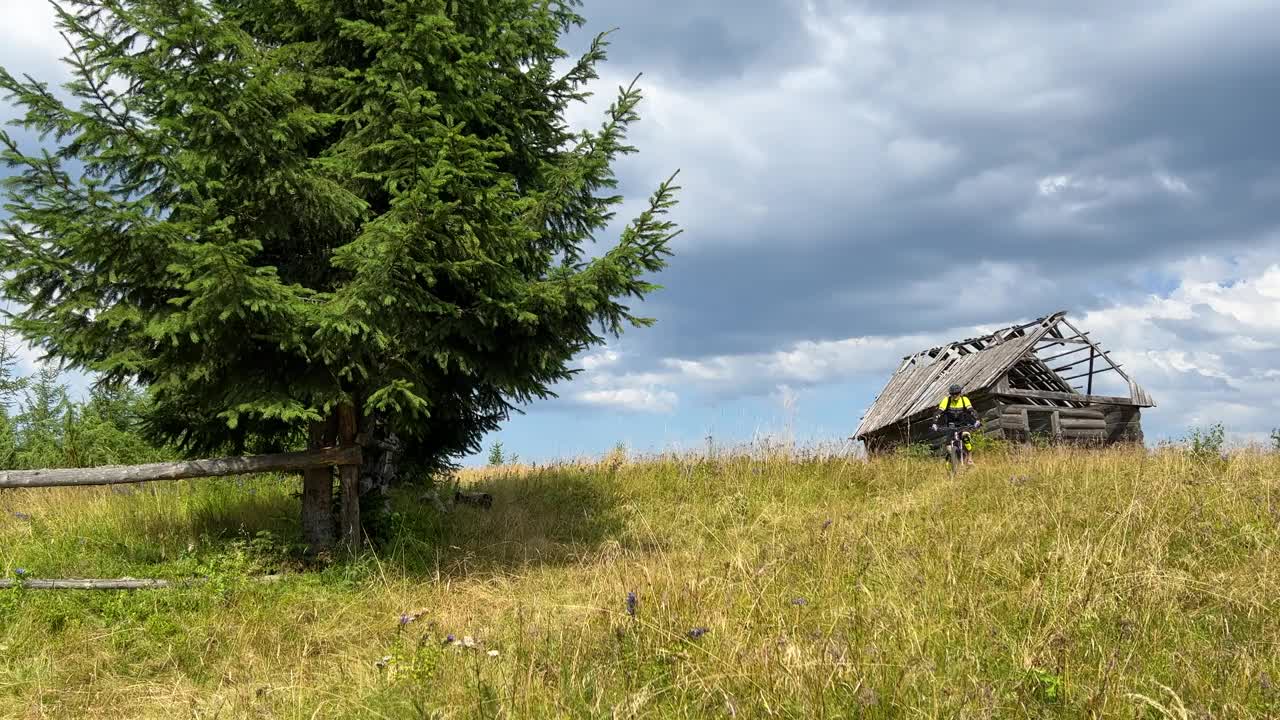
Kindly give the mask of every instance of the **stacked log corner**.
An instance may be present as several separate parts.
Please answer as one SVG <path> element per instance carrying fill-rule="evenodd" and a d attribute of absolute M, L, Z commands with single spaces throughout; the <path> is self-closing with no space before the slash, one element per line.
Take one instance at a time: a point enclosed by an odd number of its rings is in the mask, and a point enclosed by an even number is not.
<path fill-rule="evenodd" d="M 1141 426 L 1141 413 L 1139 408 L 1130 406 L 1107 406 L 1104 413 L 1105 423 L 1105 431 L 1108 443 L 1130 443 L 1141 444 L 1144 440 L 1144 436 Z"/>

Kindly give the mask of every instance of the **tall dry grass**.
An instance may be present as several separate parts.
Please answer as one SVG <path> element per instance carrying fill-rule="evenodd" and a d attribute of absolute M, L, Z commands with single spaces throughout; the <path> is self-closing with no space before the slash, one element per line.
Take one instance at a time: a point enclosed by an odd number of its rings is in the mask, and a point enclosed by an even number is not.
<path fill-rule="evenodd" d="M 276 479 L 180 484 L 125 495 L 88 489 L 0 494 L 0 567 L 10 576 L 19 564 L 31 575 L 206 575 L 214 581 L 187 589 L 125 593 L 0 592 L 0 717 L 162 718 L 997 717 L 1280 717 L 1280 457 L 1256 450 L 1197 458 L 1180 451 L 1045 451 L 985 454 L 976 468 L 952 480 L 938 462 L 903 457 L 867 461 L 830 449 L 812 453 L 777 447 L 755 452 L 633 458 L 623 452 L 589 463 L 466 471 L 459 481 L 494 494 L 491 511 L 461 506 L 443 518 L 411 493 L 399 498 L 391 542 L 376 553 L 263 586 L 244 580 L 250 573 L 296 568 L 294 485 Z"/>

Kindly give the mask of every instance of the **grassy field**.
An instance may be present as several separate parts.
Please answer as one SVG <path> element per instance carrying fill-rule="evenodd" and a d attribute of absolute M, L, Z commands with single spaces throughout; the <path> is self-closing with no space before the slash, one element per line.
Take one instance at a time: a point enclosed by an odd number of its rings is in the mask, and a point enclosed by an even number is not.
<path fill-rule="evenodd" d="M 628 461 L 617 455 L 593 464 L 464 473 L 463 480 L 496 496 L 492 510 L 463 507 L 442 518 L 412 495 L 399 498 L 394 541 L 376 554 L 306 570 L 297 558 L 296 483 L 274 478 L 160 485 L 129 492 L 91 489 L 0 493 L 0 571 L 32 577 L 211 577 L 207 584 L 180 589 L 128 592 L 0 591 L 0 718 L 413 718 L 1278 717 L 1280 701 L 1280 455 L 1244 451 L 1230 458 L 1132 450 L 1099 452 L 1045 451 L 981 456 L 979 466 L 952 480 L 937 461 L 768 455 Z M 288 576 L 266 585 L 248 578 L 271 571 Z"/>

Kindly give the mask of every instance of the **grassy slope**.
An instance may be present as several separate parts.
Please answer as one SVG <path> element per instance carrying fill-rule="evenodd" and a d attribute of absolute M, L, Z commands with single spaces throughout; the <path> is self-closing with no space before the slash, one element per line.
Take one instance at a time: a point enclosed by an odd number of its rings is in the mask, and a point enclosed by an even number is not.
<path fill-rule="evenodd" d="M 1181 717 L 1209 711 L 1215 718 L 1280 716 L 1280 456 L 1256 454 L 1204 465 L 1177 453 L 1042 454 L 983 458 L 985 464 L 952 481 L 935 462 L 758 459 L 674 460 L 471 477 L 497 496 L 492 512 L 463 508 L 445 520 L 406 498 L 397 542 L 378 555 L 269 585 L 245 583 L 246 573 L 291 569 L 290 551 L 270 539 L 296 534 L 293 486 L 276 480 L 169 485 L 131 495 L 88 489 L 0 493 L 0 570 L 43 576 L 213 576 L 202 588 L 128 593 L 0 591 L 0 717 L 154 718 L 523 717 Z M 442 645 L 446 634 L 474 637 L 478 649 Z M 638 597 L 634 618 L 625 611 L 628 590 Z M 419 610 L 422 616 L 401 626 L 398 615 Z"/>

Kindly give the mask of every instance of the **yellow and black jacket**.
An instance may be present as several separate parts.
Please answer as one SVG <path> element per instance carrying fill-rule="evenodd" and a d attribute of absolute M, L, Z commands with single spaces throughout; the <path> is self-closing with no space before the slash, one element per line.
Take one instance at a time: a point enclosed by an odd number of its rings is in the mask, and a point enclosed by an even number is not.
<path fill-rule="evenodd" d="M 949 394 L 938 404 L 938 411 L 934 419 L 934 423 L 940 425 L 972 425 L 977 422 L 978 417 L 968 397 L 963 394 L 953 399 Z"/>

